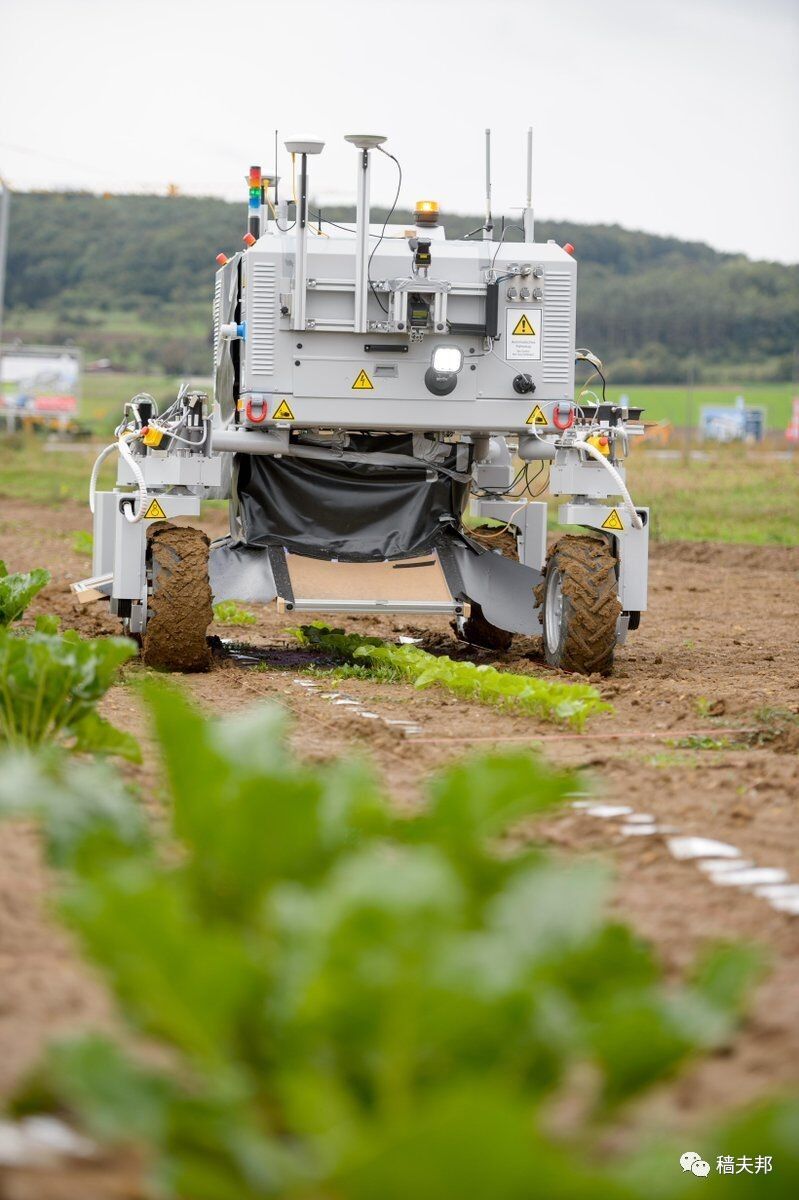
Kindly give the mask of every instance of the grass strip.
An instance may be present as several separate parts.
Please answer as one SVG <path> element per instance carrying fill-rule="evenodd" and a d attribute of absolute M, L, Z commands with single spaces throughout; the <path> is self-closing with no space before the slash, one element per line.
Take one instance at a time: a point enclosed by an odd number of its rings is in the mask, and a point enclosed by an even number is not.
<path fill-rule="evenodd" d="M 364 637 L 318 623 L 295 628 L 290 631 L 302 644 L 358 666 L 367 666 L 373 677 L 411 682 L 417 689 L 436 685 L 464 698 L 485 704 L 505 706 L 554 722 L 564 723 L 580 731 L 589 717 L 613 709 L 592 685 L 549 680 L 497 670 L 494 666 L 455 661 L 447 656 L 433 655 L 413 645 L 396 645 L 377 638 Z"/>

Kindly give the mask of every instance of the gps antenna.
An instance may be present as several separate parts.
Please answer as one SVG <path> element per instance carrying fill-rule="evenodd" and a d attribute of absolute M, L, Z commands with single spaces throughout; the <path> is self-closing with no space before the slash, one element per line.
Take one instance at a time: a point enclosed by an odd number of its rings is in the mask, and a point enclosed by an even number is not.
<path fill-rule="evenodd" d="M 527 133 L 527 158 L 526 203 L 523 213 L 524 242 L 534 242 L 534 216 L 532 204 L 532 168 L 533 146 L 533 129 L 531 125 Z"/>
<path fill-rule="evenodd" d="M 483 232 L 483 238 L 488 241 L 492 240 L 493 223 L 491 209 L 491 131 L 488 127 L 485 131 L 486 147 L 486 156 L 485 160 L 486 168 L 486 201 L 485 222 Z"/>

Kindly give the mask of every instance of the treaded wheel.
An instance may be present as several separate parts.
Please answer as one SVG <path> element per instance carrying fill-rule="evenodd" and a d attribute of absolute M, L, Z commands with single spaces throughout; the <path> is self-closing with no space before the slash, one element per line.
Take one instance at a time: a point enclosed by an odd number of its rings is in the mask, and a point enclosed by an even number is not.
<path fill-rule="evenodd" d="M 193 672 L 209 670 L 211 657 L 206 635 L 213 616 L 208 570 L 209 539 L 201 530 L 159 522 L 147 529 L 147 561 L 150 580 L 150 594 L 148 600 L 148 619 L 143 639 L 143 660 L 149 666 L 168 671 Z"/>
<path fill-rule="evenodd" d="M 618 596 L 617 563 L 609 541 L 601 535 L 564 535 L 553 548 L 547 560 L 543 582 L 536 590 L 536 598 L 543 608 L 542 617 L 544 652 L 547 663 L 565 670 L 588 674 L 607 674 L 611 672 L 617 637 L 617 622 L 621 607 Z"/>

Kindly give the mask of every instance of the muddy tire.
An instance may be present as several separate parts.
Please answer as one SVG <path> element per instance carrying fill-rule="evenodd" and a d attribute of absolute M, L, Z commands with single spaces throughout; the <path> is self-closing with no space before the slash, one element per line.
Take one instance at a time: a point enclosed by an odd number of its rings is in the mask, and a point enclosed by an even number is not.
<path fill-rule="evenodd" d="M 543 582 L 536 591 L 536 598 L 542 606 L 543 639 L 545 658 L 549 665 L 584 674 L 609 674 L 612 669 L 617 636 L 617 622 L 621 609 L 618 596 L 617 563 L 609 541 L 601 536 L 581 536 L 565 535 L 554 546 L 547 560 Z"/>
<path fill-rule="evenodd" d="M 157 669 L 181 672 L 198 672 L 210 669 L 211 655 L 206 634 L 213 617 L 208 570 L 209 540 L 201 530 L 158 522 L 147 530 L 147 559 L 150 588 L 148 604 L 148 618 L 142 645 L 143 660 L 149 666 Z"/>
<path fill-rule="evenodd" d="M 510 649 L 513 639 L 513 634 L 500 628 L 487 621 L 479 604 L 472 603 L 469 617 L 453 623 L 453 627 L 459 640 L 484 648 L 504 653 Z"/>

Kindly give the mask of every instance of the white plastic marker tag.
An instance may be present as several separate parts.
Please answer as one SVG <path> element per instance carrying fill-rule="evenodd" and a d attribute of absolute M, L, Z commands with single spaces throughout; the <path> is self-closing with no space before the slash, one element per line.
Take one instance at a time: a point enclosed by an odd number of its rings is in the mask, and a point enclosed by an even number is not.
<path fill-rule="evenodd" d="M 543 309 L 539 308 L 508 307 L 506 311 L 506 333 L 505 356 L 506 361 L 539 361 L 542 356 Z"/>

